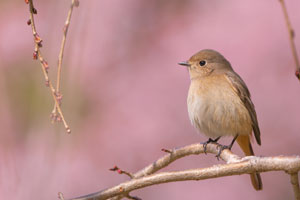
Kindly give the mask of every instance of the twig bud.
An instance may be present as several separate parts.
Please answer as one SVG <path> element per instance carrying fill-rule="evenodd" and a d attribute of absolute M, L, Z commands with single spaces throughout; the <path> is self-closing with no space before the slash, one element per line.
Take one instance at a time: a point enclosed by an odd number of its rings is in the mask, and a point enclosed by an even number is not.
<path fill-rule="evenodd" d="M 65 24 L 63 28 L 63 33 L 67 33 L 69 25 L 69 23 L 67 24 Z"/>
<path fill-rule="evenodd" d="M 37 60 L 38 56 L 38 52 L 35 50 L 33 53 L 33 59 L 36 60 Z"/>
<path fill-rule="evenodd" d="M 172 153 L 172 150 L 166 149 L 162 148 L 164 149 L 161 149 L 161 151 L 168 153 Z"/>
<path fill-rule="evenodd" d="M 27 24 L 27 25 L 31 25 L 31 19 L 28 19 Z"/>
<path fill-rule="evenodd" d="M 119 169 L 116 165 L 112 168 L 108 170 L 112 171 L 115 171 Z"/>
<path fill-rule="evenodd" d="M 74 2 L 74 6 L 77 7 L 79 7 L 79 0 L 75 0 Z"/>
<path fill-rule="evenodd" d="M 43 60 L 42 63 L 43 66 L 47 73 L 48 73 L 49 66 L 47 62 L 48 61 Z"/>
<path fill-rule="evenodd" d="M 292 39 L 293 38 L 294 40 L 295 34 L 295 33 L 293 29 L 290 29 L 290 34 Z"/>
<path fill-rule="evenodd" d="M 68 127 L 67 126 L 66 130 L 69 135 L 71 133 L 71 129 Z"/>
<path fill-rule="evenodd" d="M 32 8 L 32 12 L 33 14 L 37 14 L 37 8 L 36 10 L 33 6 Z"/>
<path fill-rule="evenodd" d="M 55 92 L 56 98 L 60 106 L 62 99 L 62 94 L 60 92 L 56 92 L 56 94 Z"/>
<path fill-rule="evenodd" d="M 48 87 L 49 87 L 49 80 L 46 80 L 45 82 L 45 86 Z"/>
<path fill-rule="evenodd" d="M 119 167 L 115 166 L 112 168 L 108 170 L 113 171 L 115 171 L 120 174 L 125 174 L 131 178 L 133 178 L 133 175 L 130 173 L 126 171 L 120 169 Z"/>
<path fill-rule="evenodd" d="M 295 74 L 298 79 L 300 80 L 300 74 L 299 70 L 296 70 Z"/>
<path fill-rule="evenodd" d="M 41 38 L 36 32 L 34 35 L 34 39 L 36 43 L 40 46 L 43 40 Z"/>
<path fill-rule="evenodd" d="M 61 116 L 59 115 L 57 115 L 55 121 L 57 122 L 61 122 L 62 120 Z"/>

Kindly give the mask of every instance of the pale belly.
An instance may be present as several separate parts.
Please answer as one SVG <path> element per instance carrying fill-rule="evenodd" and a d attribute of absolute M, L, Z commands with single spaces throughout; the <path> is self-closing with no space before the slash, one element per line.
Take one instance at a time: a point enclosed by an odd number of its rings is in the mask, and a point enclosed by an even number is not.
<path fill-rule="evenodd" d="M 252 122 L 248 111 L 238 96 L 230 87 L 216 86 L 219 88 L 210 88 L 210 90 L 198 88 L 191 84 L 187 101 L 188 105 L 188 111 L 191 122 L 196 129 L 200 132 L 211 138 L 215 138 L 221 136 L 234 136 L 238 134 L 241 135 L 250 135 L 252 131 Z"/>

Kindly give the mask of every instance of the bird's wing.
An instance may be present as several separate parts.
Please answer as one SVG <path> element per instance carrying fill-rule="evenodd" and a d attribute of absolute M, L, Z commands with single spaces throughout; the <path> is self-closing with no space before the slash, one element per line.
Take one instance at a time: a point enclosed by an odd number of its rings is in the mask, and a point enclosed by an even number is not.
<path fill-rule="evenodd" d="M 260 130 L 258 124 L 256 112 L 253 104 L 250 97 L 250 93 L 246 85 L 239 75 L 233 71 L 229 72 L 228 71 L 225 75 L 228 80 L 237 94 L 240 98 L 242 102 L 243 102 L 249 113 L 252 121 L 252 126 L 256 140 L 259 145 L 261 145 L 260 132 Z"/>

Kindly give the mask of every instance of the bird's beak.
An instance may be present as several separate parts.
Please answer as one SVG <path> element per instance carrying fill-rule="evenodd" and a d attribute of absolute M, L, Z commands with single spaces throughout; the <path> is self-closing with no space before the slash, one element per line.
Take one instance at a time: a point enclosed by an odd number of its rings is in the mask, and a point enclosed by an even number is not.
<path fill-rule="evenodd" d="M 187 61 L 182 61 L 184 62 L 180 62 L 178 63 L 179 65 L 188 66 L 188 67 L 192 65 Z"/>

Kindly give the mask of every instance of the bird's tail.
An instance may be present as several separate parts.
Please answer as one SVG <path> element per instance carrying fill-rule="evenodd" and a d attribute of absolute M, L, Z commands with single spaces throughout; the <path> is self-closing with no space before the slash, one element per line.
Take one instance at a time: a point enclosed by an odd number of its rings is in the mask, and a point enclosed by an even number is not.
<path fill-rule="evenodd" d="M 254 153 L 251 145 L 249 136 L 247 135 L 240 135 L 237 137 L 237 141 L 239 145 L 247 157 L 248 156 L 254 155 Z M 262 182 L 261 177 L 259 173 L 252 173 L 251 175 L 250 173 L 251 180 L 253 187 L 257 190 L 262 190 Z"/>

